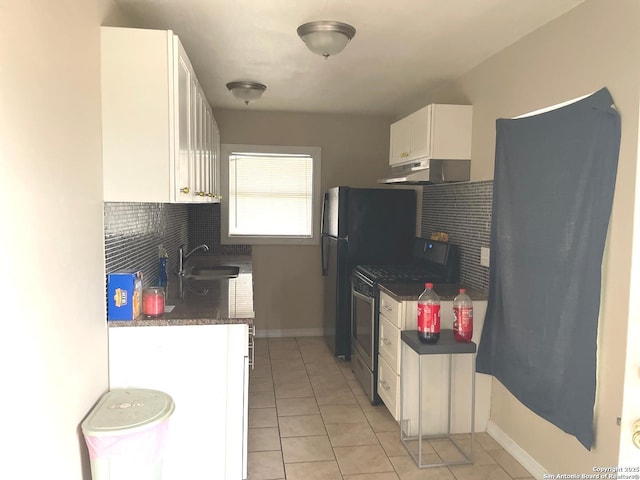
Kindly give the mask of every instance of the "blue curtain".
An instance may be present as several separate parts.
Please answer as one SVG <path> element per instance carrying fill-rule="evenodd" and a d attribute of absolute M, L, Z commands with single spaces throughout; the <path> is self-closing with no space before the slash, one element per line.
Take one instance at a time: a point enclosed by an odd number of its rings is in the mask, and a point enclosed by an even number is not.
<path fill-rule="evenodd" d="M 494 187 L 492 208 L 490 284 L 487 315 L 477 356 L 477 370 L 494 376 L 525 405 L 539 415 L 575 437 L 590 451 L 593 443 L 593 412 L 596 388 L 596 344 L 600 299 L 602 258 L 614 192 L 620 141 L 620 119 L 608 90 L 604 88 L 589 97 L 549 112 L 525 118 L 497 120 Z"/>

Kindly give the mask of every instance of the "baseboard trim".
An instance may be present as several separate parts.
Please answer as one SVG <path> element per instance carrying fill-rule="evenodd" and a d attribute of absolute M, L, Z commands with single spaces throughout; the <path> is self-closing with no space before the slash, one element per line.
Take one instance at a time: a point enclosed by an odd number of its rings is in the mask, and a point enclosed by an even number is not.
<path fill-rule="evenodd" d="M 268 338 L 291 337 L 304 337 L 317 336 L 319 337 L 324 335 L 324 330 L 321 328 L 297 329 L 273 329 L 267 330 L 256 328 L 256 338 Z"/>
<path fill-rule="evenodd" d="M 534 478 L 546 478 L 543 476 L 549 473 L 532 457 L 513 440 L 499 427 L 490 419 L 487 426 L 487 433 L 492 437 L 509 453 L 527 470 L 529 471 Z"/>

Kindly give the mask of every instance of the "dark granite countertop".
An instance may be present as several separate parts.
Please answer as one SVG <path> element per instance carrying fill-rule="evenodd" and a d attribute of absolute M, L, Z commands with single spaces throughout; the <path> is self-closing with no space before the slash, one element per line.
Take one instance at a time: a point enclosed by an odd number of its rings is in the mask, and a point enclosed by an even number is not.
<path fill-rule="evenodd" d="M 424 283 L 412 282 L 384 282 L 380 284 L 380 290 L 385 292 L 397 301 L 415 301 L 424 290 Z M 470 288 L 457 284 L 434 284 L 434 290 L 440 297 L 441 301 L 452 301 L 459 292 L 459 288 L 466 288 L 466 293 L 470 296 L 473 301 L 478 301 L 487 300 L 487 293 Z"/>
<path fill-rule="evenodd" d="M 252 262 L 250 256 L 234 256 L 204 255 L 190 257 L 186 263 L 186 267 L 214 265 L 231 265 L 240 267 L 238 277 L 229 279 L 198 281 L 187 281 L 183 283 L 183 295 L 180 294 L 180 283 L 176 274 L 170 270 L 165 305 L 175 307 L 172 311 L 157 318 L 148 319 L 141 315 L 136 320 L 128 321 L 108 321 L 108 327 L 166 326 L 181 325 L 253 324 L 254 315 L 253 306 L 253 293 Z"/>

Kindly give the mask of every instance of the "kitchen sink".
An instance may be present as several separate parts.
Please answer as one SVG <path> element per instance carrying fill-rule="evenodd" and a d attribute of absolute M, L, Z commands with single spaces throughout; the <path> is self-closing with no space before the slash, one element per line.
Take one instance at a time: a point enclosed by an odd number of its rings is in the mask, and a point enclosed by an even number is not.
<path fill-rule="evenodd" d="M 219 265 L 215 265 L 213 266 L 194 266 L 189 269 L 185 276 L 186 279 L 195 280 L 214 280 L 236 278 L 239 273 L 239 266 Z"/>

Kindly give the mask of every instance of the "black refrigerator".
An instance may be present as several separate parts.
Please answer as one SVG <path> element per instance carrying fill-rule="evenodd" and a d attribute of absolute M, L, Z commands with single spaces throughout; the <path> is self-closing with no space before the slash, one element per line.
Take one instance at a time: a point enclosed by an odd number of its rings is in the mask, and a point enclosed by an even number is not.
<path fill-rule="evenodd" d="M 321 231 L 321 256 L 324 285 L 324 337 L 335 356 L 350 359 L 351 270 L 357 265 L 372 264 L 396 264 L 408 262 L 411 256 L 413 241 L 416 235 L 416 191 L 403 189 L 367 189 L 344 187 L 335 187 L 325 192 L 323 201 Z"/>

